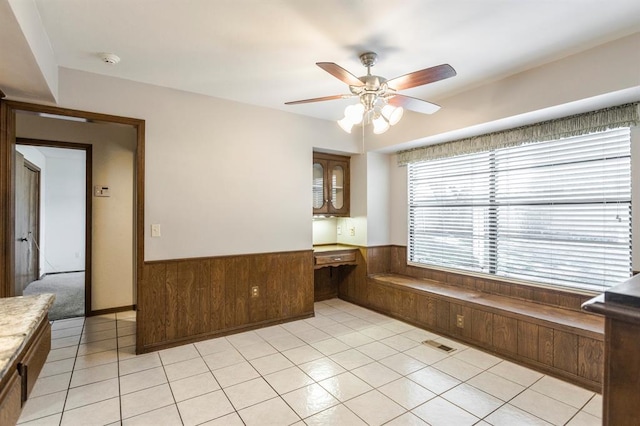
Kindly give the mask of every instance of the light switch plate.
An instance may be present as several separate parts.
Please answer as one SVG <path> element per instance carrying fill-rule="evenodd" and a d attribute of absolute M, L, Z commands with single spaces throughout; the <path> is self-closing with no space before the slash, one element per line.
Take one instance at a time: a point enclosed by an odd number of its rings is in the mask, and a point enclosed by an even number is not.
<path fill-rule="evenodd" d="M 160 237 L 161 235 L 161 228 L 160 224 L 152 224 L 151 227 L 151 236 L 154 237 Z"/>

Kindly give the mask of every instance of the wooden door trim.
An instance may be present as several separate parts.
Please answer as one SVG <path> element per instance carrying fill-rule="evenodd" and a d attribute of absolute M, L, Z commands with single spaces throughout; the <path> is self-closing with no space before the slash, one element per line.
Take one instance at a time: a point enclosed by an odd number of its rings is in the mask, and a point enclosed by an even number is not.
<path fill-rule="evenodd" d="M 84 286 L 85 312 L 85 316 L 89 316 L 94 312 L 91 308 L 91 298 L 92 292 L 91 288 L 92 280 L 92 225 L 93 221 L 92 214 L 92 189 L 93 185 L 92 174 L 92 144 L 87 144 L 58 141 L 24 138 L 16 137 L 16 145 L 35 146 L 57 148 L 81 150 L 85 151 L 85 281 Z"/>
<path fill-rule="evenodd" d="M 0 269 L 5 270 L 0 276 L 0 297 L 12 296 L 14 279 L 14 247 L 15 233 L 13 229 L 15 220 L 14 179 L 15 166 L 13 156 L 15 149 L 15 124 L 16 111 L 53 114 L 87 119 L 87 121 L 131 125 L 136 131 L 135 188 L 135 199 L 134 242 L 135 246 L 134 267 L 134 298 L 139 292 L 140 283 L 143 278 L 144 254 L 144 218 L 145 154 L 145 121 L 141 119 L 104 114 L 58 107 L 20 102 L 1 99 L 0 104 Z M 137 320 L 137 349 L 141 349 L 143 321 Z M 138 309 L 143 309 L 143 301 L 138 300 L 136 304 Z"/>

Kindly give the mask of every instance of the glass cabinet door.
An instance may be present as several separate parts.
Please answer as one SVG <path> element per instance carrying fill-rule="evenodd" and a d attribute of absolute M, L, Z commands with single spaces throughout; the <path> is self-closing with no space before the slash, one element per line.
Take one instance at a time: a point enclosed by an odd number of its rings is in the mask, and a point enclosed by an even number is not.
<path fill-rule="evenodd" d="M 318 163 L 313 163 L 313 184 L 312 188 L 313 200 L 313 209 L 318 209 L 322 208 L 325 202 L 324 195 L 324 168 L 322 164 Z"/>
<path fill-rule="evenodd" d="M 344 217 L 349 216 L 350 210 L 350 184 L 349 157 L 331 154 L 314 152 L 313 157 L 313 169 L 312 192 L 313 214 L 323 216 L 327 215 Z"/>
<path fill-rule="evenodd" d="M 331 172 L 331 203 L 332 207 L 339 210 L 343 208 L 344 204 L 344 176 L 345 174 L 343 166 L 339 165 L 333 165 Z"/>

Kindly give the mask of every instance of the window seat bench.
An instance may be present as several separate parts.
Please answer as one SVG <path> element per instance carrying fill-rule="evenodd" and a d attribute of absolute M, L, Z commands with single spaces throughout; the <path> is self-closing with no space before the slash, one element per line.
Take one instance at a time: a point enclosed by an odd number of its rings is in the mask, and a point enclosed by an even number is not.
<path fill-rule="evenodd" d="M 367 276 L 366 297 L 365 305 L 378 311 L 421 327 L 462 341 L 494 353 L 503 357 L 590 389 L 600 392 L 603 378 L 604 330 L 604 318 L 589 313 L 503 295 L 487 293 L 430 279 L 417 278 L 396 274 L 374 274 Z"/>

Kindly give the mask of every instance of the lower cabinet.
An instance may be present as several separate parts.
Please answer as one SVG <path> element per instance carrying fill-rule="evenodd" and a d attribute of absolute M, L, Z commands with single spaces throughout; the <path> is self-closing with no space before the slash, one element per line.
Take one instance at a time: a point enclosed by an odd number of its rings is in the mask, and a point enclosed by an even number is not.
<path fill-rule="evenodd" d="M 15 370 L 10 376 L 6 384 L 0 393 L 0 425 L 12 425 L 16 424 L 20 416 L 22 404 L 22 394 L 20 377 Z"/>
<path fill-rule="evenodd" d="M 45 316 L 32 337 L 12 364 L 2 381 L 2 386 L 0 390 L 0 425 L 15 425 L 20 417 L 21 410 L 28 398 L 43 367 L 51 347 L 51 327 Z"/>
<path fill-rule="evenodd" d="M 32 391 L 39 374 L 43 367 L 51 347 L 51 327 L 48 321 L 45 319 L 44 323 L 40 326 L 33 341 L 28 345 L 23 357 L 19 362 L 17 368 L 21 378 L 22 390 L 22 399 L 23 405 Z"/>

